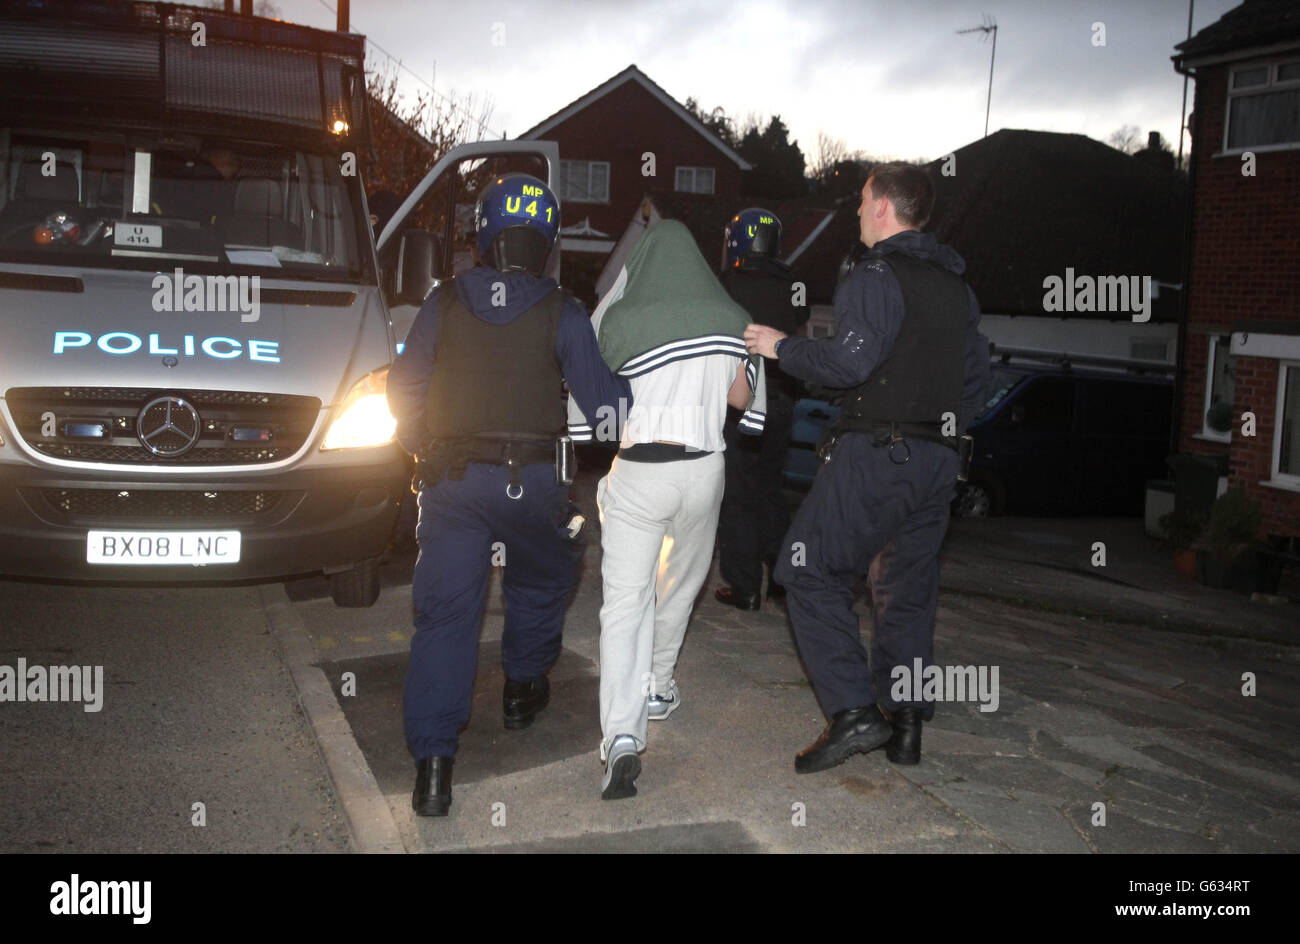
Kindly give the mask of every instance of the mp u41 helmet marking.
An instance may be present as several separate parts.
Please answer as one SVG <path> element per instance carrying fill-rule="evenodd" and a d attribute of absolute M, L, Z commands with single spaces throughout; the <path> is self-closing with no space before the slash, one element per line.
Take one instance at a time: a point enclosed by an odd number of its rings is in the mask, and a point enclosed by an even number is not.
<path fill-rule="evenodd" d="M 539 276 L 559 234 L 560 222 L 560 204 L 547 184 L 531 175 L 516 173 L 495 178 L 480 195 L 475 206 L 475 238 L 480 259 L 500 271 L 523 271 Z"/>
<path fill-rule="evenodd" d="M 782 231 L 781 223 L 774 213 L 763 208 L 751 207 L 741 211 L 728 222 L 724 236 L 724 246 L 727 269 L 741 267 L 746 260 L 762 256 L 775 257 L 780 255 Z"/>

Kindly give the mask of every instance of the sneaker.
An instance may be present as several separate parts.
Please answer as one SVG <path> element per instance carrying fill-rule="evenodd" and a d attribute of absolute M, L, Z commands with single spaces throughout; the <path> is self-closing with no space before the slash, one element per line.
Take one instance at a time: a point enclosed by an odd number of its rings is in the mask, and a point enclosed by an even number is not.
<path fill-rule="evenodd" d="M 648 701 L 649 710 L 648 715 L 649 720 L 664 720 L 681 704 L 680 690 L 674 680 L 669 686 L 668 694 L 651 694 Z"/>
<path fill-rule="evenodd" d="M 634 782 L 641 771 L 641 764 L 637 749 L 635 738 L 629 735 L 616 736 L 609 749 L 606 764 L 606 770 L 602 783 L 601 799 L 608 800 L 626 798 L 635 796 L 637 792 Z"/>

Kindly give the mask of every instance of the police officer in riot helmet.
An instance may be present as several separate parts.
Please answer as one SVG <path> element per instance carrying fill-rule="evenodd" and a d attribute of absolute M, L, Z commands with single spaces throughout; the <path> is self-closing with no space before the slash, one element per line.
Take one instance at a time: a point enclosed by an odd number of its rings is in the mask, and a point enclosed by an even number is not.
<path fill-rule="evenodd" d="M 405 734 L 417 767 L 412 806 L 420 816 L 446 816 L 451 803 L 451 773 L 460 731 L 468 721 L 477 663 L 479 631 L 491 569 L 501 567 L 505 615 L 502 643 L 504 724 L 509 730 L 528 727 L 549 702 L 548 672 L 560 651 L 564 604 L 577 578 L 584 541 L 581 516 L 567 498 L 572 458 L 562 399 L 563 381 L 589 417 L 604 407 L 618 416 L 619 398 L 631 398 L 627 383 L 614 377 L 604 363 L 584 306 L 542 273 L 560 230 L 560 206 L 544 182 L 522 173 L 497 177 L 481 192 L 475 208 L 474 268 L 440 284 L 423 304 L 388 378 L 387 394 L 402 446 L 417 457 L 418 553 L 412 587 L 416 623 L 404 693 Z"/>
<path fill-rule="evenodd" d="M 764 561 L 769 565 L 768 597 L 781 596 L 784 589 L 769 576 L 781 539 L 789 525 L 789 512 L 781 492 L 782 473 L 791 433 L 794 403 L 801 394 L 799 382 L 771 362 L 767 379 L 767 416 L 761 438 L 738 433 L 739 411 L 731 410 L 725 430 L 726 481 L 718 532 L 720 576 L 729 585 L 714 591 L 717 600 L 749 611 L 760 608 Z M 748 208 L 734 215 L 724 232 L 724 265 L 720 280 L 732 299 L 745 309 L 755 323 L 771 326 L 787 334 L 795 333 L 808 321 L 808 308 L 793 290 L 790 268 L 780 261 L 782 226 L 775 214 L 762 208 Z"/>

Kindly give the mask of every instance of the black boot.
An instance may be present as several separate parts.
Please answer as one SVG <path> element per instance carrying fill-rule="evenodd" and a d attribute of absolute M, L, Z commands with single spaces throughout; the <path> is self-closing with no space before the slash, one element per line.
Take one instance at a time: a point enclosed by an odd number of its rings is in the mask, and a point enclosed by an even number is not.
<path fill-rule="evenodd" d="M 886 746 L 886 754 L 890 762 L 902 765 L 915 765 L 919 763 L 921 747 L 922 723 L 921 711 L 918 707 L 909 706 L 896 709 L 892 712 L 892 721 L 893 733 Z"/>
<path fill-rule="evenodd" d="M 454 757 L 446 756 L 437 756 L 416 761 L 417 777 L 412 799 L 413 808 L 419 816 L 447 816 L 451 802 L 451 785 Z"/>
<path fill-rule="evenodd" d="M 739 593 L 732 587 L 723 587 L 715 590 L 715 597 L 719 602 L 749 611 L 755 611 L 761 609 L 761 600 L 760 593 L 756 592 L 747 594 Z"/>
<path fill-rule="evenodd" d="M 527 728 L 534 720 L 537 713 L 546 708 L 549 702 L 549 682 L 547 677 L 543 676 L 529 681 L 518 681 L 507 679 L 503 691 L 503 702 L 504 724 L 507 729 L 515 730 Z"/>
<path fill-rule="evenodd" d="M 874 704 L 866 707 L 845 710 L 836 714 L 816 742 L 798 755 L 795 760 L 796 773 L 810 773 L 838 766 L 854 753 L 865 753 L 875 749 L 886 743 L 893 734 L 893 728 Z"/>

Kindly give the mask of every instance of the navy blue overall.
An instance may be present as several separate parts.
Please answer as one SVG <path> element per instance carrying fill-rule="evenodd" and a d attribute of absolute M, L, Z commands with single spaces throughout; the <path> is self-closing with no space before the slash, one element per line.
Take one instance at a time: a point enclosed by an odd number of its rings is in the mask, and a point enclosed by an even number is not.
<path fill-rule="evenodd" d="M 958 469 L 957 452 L 940 443 L 909 438 L 910 460 L 900 463 L 904 450 L 874 445 L 871 433 L 842 433 L 785 536 L 774 576 L 786 587 L 788 608 L 799 649 L 821 706 L 828 715 L 877 703 L 891 709 L 901 706 L 890 697 L 891 670 L 920 658 L 925 666 L 931 665 L 938 586 L 938 551 L 947 529 Z M 853 388 L 864 382 L 891 351 L 905 316 L 900 286 L 886 262 L 871 258 L 860 263 L 834 293 L 835 336 L 825 339 L 792 337 L 780 342 L 780 365 L 790 375 L 833 388 Z M 970 292 L 959 425 L 963 430 L 983 401 L 989 370 L 988 341 L 978 333 L 979 306 Z M 960 275 L 964 261 L 930 234 L 908 229 L 876 244 L 877 253 L 903 252 L 935 262 Z M 865 573 L 872 591 L 874 624 L 871 659 L 860 641 L 853 587 Z M 913 701 L 927 719 L 933 715 L 933 703 Z"/>
<path fill-rule="evenodd" d="M 507 497 L 508 472 L 505 466 L 469 463 L 462 481 L 446 480 L 420 491 L 417 536 L 420 548 L 415 567 L 412 591 L 416 617 L 404 697 L 404 712 L 408 743 L 416 758 L 455 755 L 459 732 L 468 722 L 479 644 L 479 632 L 492 567 L 500 565 L 505 611 L 501 661 L 507 678 L 526 681 L 546 674 L 560 653 L 565 604 L 578 576 L 586 536 L 571 541 L 563 525 L 570 513 L 567 486 L 557 485 L 552 463 L 534 463 L 523 466 L 521 498 Z"/>
<path fill-rule="evenodd" d="M 460 481 L 448 476 L 420 492 L 417 536 L 420 548 L 412 585 L 416 624 L 403 698 L 407 745 L 416 759 L 455 755 L 460 731 L 468 721 L 477 660 L 480 629 L 491 568 L 501 565 L 505 612 L 502 657 L 506 678 L 524 681 L 545 675 L 559 654 L 565 604 L 577 578 L 585 540 L 572 540 L 564 526 L 571 513 L 567 486 L 557 484 L 552 462 L 528 462 L 522 469 L 522 496 L 508 497 L 509 470 L 504 466 L 469 462 Z M 624 416 L 632 399 L 627 383 L 612 376 L 601 357 L 596 337 L 580 303 L 569 297 L 559 318 L 554 351 L 538 351 L 538 357 L 556 357 L 570 390 L 587 416 L 597 416 L 602 407 L 619 416 L 619 398 L 625 398 Z M 389 407 L 398 421 L 398 439 L 408 452 L 416 453 L 427 440 L 426 393 L 434 370 L 438 336 L 438 294 L 436 290 L 422 307 L 388 378 Z M 459 276 L 454 284 L 462 302 L 479 319 L 493 323 L 509 323 L 555 288 L 553 280 L 477 267 Z M 499 395 L 499 389 L 482 390 L 483 397 Z"/>
<path fill-rule="evenodd" d="M 911 667 L 916 657 L 931 665 L 938 586 L 938 551 L 948 526 L 958 467 L 957 454 L 944 444 L 910 440 L 911 458 L 901 466 L 890 459 L 888 448 L 874 446 L 868 433 L 847 433 L 835 446 L 830 461 L 820 469 L 785 538 L 774 576 L 787 588 L 787 604 L 800 652 L 824 711 L 831 716 L 843 710 L 879 703 L 891 709 L 901 707 L 890 699 L 890 673 L 894 666 Z M 871 590 L 874 619 L 871 660 L 860 640 L 858 615 L 853 611 L 855 585 L 865 573 Z M 922 705 L 926 718 L 933 714 L 933 704 Z"/>

